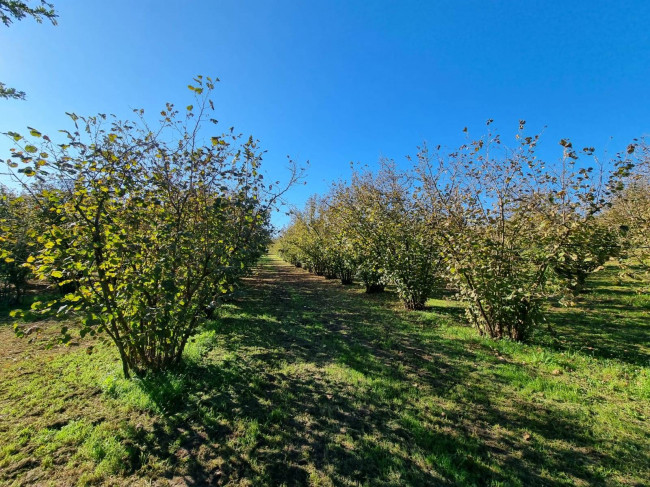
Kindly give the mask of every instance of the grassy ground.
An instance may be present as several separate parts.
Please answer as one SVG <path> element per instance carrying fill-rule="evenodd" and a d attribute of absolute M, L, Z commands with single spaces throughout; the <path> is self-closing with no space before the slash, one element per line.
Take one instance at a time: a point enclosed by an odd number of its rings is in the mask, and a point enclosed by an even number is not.
<path fill-rule="evenodd" d="M 530 345 L 483 340 L 470 328 L 463 326 L 463 312 L 453 301 L 431 300 L 427 312 L 401 312 L 393 294 L 366 296 L 359 289 L 314 277 L 272 258 L 266 260 L 241 298 L 230 304 L 188 346 L 184 367 L 171 374 L 130 381 L 122 380 L 116 355 L 109 346 L 99 345 L 89 361 L 84 345 L 46 350 L 39 339 L 32 343 L 14 338 L 7 319 L 0 327 L 0 485 L 402 485 L 646 485 L 650 472 L 650 300 L 627 287 L 614 285 L 613 273 L 596 276 L 579 309 L 553 309 L 549 317 L 555 333 L 542 331 Z M 44 322 L 42 336 L 54 333 L 61 323 Z"/>

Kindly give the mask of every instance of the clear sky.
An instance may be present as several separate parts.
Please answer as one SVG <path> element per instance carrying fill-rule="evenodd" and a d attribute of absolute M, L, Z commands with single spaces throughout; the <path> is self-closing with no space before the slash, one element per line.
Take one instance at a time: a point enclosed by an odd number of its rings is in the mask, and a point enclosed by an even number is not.
<path fill-rule="evenodd" d="M 650 132 L 650 1 L 536 1 L 456 0 L 436 1 L 240 0 L 136 1 L 52 0 L 60 16 L 57 27 L 27 19 L 0 29 L 0 81 L 27 92 L 28 101 L 0 101 L 0 133 L 32 126 L 49 133 L 69 126 L 65 111 L 88 115 L 102 112 L 128 116 L 130 108 L 143 108 L 156 115 L 167 100 L 183 106 L 191 96 L 186 87 L 194 75 L 202 74 L 221 78 L 214 98 L 224 131 L 233 124 L 238 131 L 254 135 L 268 152 L 265 158 L 266 172 L 282 176 L 288 155 L 300 162 L 310 161 L 308 184 L 291 192 L 290 200 L 299 206 L 309 194 L 326 191 L 329 181 L 348 176 L 350 161 L 374 164 L 381 155 L 401 161 L 423 141 L 455 148 L 463 139 L 462 128 L 467 126 L 471 134 L 482 135 L 485 121 L 491 117 L 503 135 L 514 135 L 519 119 L 527 119 L 531 133 L 546 127 L 544 138 L 554 150 L 560 137 L 570 137 L 579 147 L 592 146 L 612 152 L 623 148 L 634 138 Z M 0 150 L 5 158 L 9 144 L 0 140 Z M 279 214 L 274 220 L 279 226 L 287 221 Z"/>

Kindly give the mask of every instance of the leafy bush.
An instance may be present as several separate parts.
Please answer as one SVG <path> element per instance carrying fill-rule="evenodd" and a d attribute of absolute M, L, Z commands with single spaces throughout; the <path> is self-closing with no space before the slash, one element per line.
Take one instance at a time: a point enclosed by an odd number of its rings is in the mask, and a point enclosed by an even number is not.
<path fill-rule="evenodd" d="M 30 250 L 30 236 L 34 219 L 33 210 L 25 199 L 15 195 L 6 188 L 0 185 L 0 300 L 12 304 L 20 303 L 27 287 L 27 280 L 30 275 L 30 270 L 24 266 L 29 256 Z"/>
<path fill-rule="evenodd" d="M 286 256 L 291 252 L 298 257 L 300 264 L 311 272 L 321 276 L 325 275 L 328 270 L 329 264 L 327 260 L 325 233 L 322 212 L 324 208 L 323 202 L 315 197 L 310 197 L 303 212 L 292 212 L 292 225 L 285 234 L 281 250 Z"/>
<path fill-rule="evenodd" d="M 351 184 L 340 183 L 334 186 L 330 197 L 333 210 L 337 215 L 340 231 L 345 234 L 351 255 L 356 263 L 356 275 L 363 283 L 367 293 L 373 293 L 382 292 L 385 287 L 385 275 L 382 268 L 381 255 L 383 250 L 380 243 L 382 238 L 375 232 L 367 218 L 368 210 L 372 203 L 372 178 L 369 173 L 365 174 L 353 172 Z"/>
<path fill-rule="evenodd" d="M 618 255 L 620 248 L 618 241 L 618 232 L 609 229 L 601 222 L 593 220 L 587 221 L 576 231 L 569 236 L 563 249 L 558 255 L 553 267 L 556 274 L 565 280 L 568 289 L 574 293 L 580 292 L 583 288 L 589 274 L 601 268 L 609 258 Z"/>
<path fill-rule="evenodd" d="M 363 224 L 377 240 L 376 244 L 379 248 L 378 257 L 385 281 L 395 286 L 398 295 L 406 308 L 411 310 L 422 309 L 435 288 L 440 287 L 443 281 L 441 276 L 442 264 L 439 241 L 435 236 L 436 228 L 428 224 L 423 213 L 419 209 L 410 175 L 399 171 L 393 161 L 383 160 L 376 176 L 366 175 L 367 188 L 370 193 L 369 204 L 364 215 L 359 216 L 367 221 Z"/>
<path fill-rule="evenodd" d="M 621 257 L 627 275 L 650 282 L 650 144 L 644 139 L 639 142 L 630 145 L 625 153 L 619 155 L 617 162 L 617 170 L 612 179 L 612 185 L 614 189 L 614 196 L 611 207 L 606 213 L 605 218 L 611 229 L 620 233 L 622 246 Z"/>
<path fill-rule="evenodd" d="M 446 157 L 433 157 L 425 146 L 419 153 L 419 171 L 422 187 L 422 205 L 430 214 L 431 224 L 439 228 L 449 271 L 460 289 L 460 296 L 468 303 L 467 314 L 481 334 L 496 338 L 526 339 L 541 320 L 543 303 L 551 293 L 547 283 L 552 266 L 559 260 L 574 235 L 579 235 L 604 202 L 598 183 L 599 178 L 593 178 L 591 168 L 577 166 L 578 156 L 569 141 L 563 139 L 564 154 L 559 164 L 549 165 L 535 155 L 538 138 L 524 135 L 522 120 L 515 148 L 508 148 L 502 145 L 500 137 L 492 134 L 468 144 Z M 586 154 L 591 154 L 593 149 L 585 149 Z"/>
<path fill-rule="evenodd" d="M 211 136 L 205 145 L 199 135 L 202 124 L 217 124 L 208 114 L 214 109 L 209 96 L 215 85 L 210 78 L 198 77 L 193 87 L 196 107 L 190 105 L 181 111 L 168 103 L 155 130 L 144 120 L 144 111 L 136 109 L 137 121 L 120 121 L 111 116 L 80 117 L 69 113 L 76 129 L 64 132 L 68 139 L 60 145 L 31 128 L 29 140 L 16 133 L 9 133 L 17 145 L 8 164 L 37 204 L 55 216 L 38 238 L 39 251 L 27 260 L 36 276 L 72 286 L 61 299 L 34 305 L 39 310 L 58 309 L 59 314 L 70 314 L 81 317 L 81 336 L 106 333 L 119 349 L 125 376 L 168 368 L 179 362 L 187 342 L 209 311 L 219 305 L 221 297 L 229 293 L 269 244 L 269 210 L 278 194 L 270 194 L 260 173 L 261 152 L 254 138 L 243 139 L 232 132 Z M 32 191 L 30 180 L 47 187 L 40 192 Z M 70 340 L 71 332 L 64 327 L 62 341 Z"/>

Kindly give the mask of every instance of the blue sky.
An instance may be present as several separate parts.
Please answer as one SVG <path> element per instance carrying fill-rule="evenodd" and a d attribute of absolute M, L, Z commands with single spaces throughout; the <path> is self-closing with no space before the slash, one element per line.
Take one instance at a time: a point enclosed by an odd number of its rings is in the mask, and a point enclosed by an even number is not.
<path fill-rule="evenodd" d="M 350 161 L 374 164 L 381 155 L 403 162 L 424 140 L 452 148 L 463 142 L 463 127 L 479 136 L 490 117 L 505 137 L 516 133 L 518 119 L 526 119 L 531 134 L 544 128 L 548 154 L 560 154 L 559 138 L 570 137 L 577 146 L 594 146 L 612 153 L 626 146 L 635 137 L 650 133 L 650 2 L 644 1 L 378 1 L 263 0 L 125 1 L 51 0 L 60 14 L 58 27 L 27 20 L 0 29 L 0 81 L 28 92 L 28 101 L 0 101 L 0 132 L 23 129 L 29 125 L 50 133 L 69 126 L 65 111 L 88 115 L 100 112 L 128 116 L 130 108 L 142 108 L 155 115 L 167 100 L 184 107 L 191 95 L 185 87 L 197 73 L 221 78 L 214 98 L 223 130 L 234 124 L 238 131 L 258 137 L 267 152 L 264 167 L 275 178 L 284 174 L 287 154 L 299 162 L 310 161 L 307 185 L 294 189 L 288 198 L 299 206 L 309 194 L 326 191 L 329 181 L 348 176 Z M 8 143 L 0 139 L 0 159 L 7 154 Z M 273 220 L 280 225 L 287 221 L 280 213 Z"/>

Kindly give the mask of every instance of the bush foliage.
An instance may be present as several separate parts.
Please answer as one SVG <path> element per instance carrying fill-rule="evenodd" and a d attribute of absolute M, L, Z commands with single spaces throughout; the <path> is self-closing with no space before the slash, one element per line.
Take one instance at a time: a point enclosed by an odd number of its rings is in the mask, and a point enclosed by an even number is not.
<path fill-rule="evenodd" d="M 400 170 L 393 161 L 381 161 L 377 172 L 354 170 L 349 183 L 338 182 L 324 199 L 313 198 L 307 211 L 295 213 L 293 223 L 279 236 L 279 250 L 286 260 L 318 272 L 330 267 L 342 278 L 340 267 L 334 264 L 344 256 L 347 268 L 371 290 L 379 283 L 393 286 L 407 309 L 421 309 L 437 289 L 452 286 L 466 305 L 467 317 L 483 336 L 525 340 L 544 319 L 544 307 L 551 296 L 570 303 L 566 297 L 580 292 L 589 274 L 598 270 L 624 246 L 639 264 L 647 263 L 647 255 L 637 251 L 648 245 L 647 218 L 647 145 L 637 143 L 607 168 L 595 157 L 593 147 L 576 150 L 568 139 L 561 140 L 562 153 L 556 162 L 549 163 L 538 156 L 539 137 L 525 134 L 522 120 L 513 145 L 507 146 L 499 135 L 491 132 L 447 154 L 421 147 L 410 170 Z M 320 231 L 325 221 L 337 221 L 328 232 Z M 627 238 L 621 243 L 621 228 L 627 228 Z"/>
<path fill-rule="evenodd" d="M 49 216 L 34 245 L 34 251 L 26 258 L 19 259 L 37 278 L 49 280 L 66 291 L 60 299 L 33 304 L 35 310 L 80 316 L 80 336 L 106 334 L 118 347 L 125 375 L 168 368 L 179 362 L 188 340 L 205 317 L 214 309 L 262 254 L 270 241 L 269 212 L 279 193 L 271 193 L 260 172 L 261 154 L 257 141 L 230 132 L 211 136 L 205 144 L 200 135 L 204 124 L 214 126 L 217 121 L 209 116 L 214 107 L 209 95 L 214 88 L 213 79 L 198 77 L 190 88 L 195 93 L 196 103 L 181 110 L 167 104 L 155 129 L 145 119 L 143 110 L 136 110 L 136 121 L 122 121 L 110 116 L 80 117 L 70 114 L 75 130 L 63 131 L 68 140 L 59 144 L 32 128 L 28 137 L 10 132 L 16 146 L 7 164 L 23 185 L 25 197 Z M 63 328 L 62 341 L 71 340 L 73 331 Z"/>

